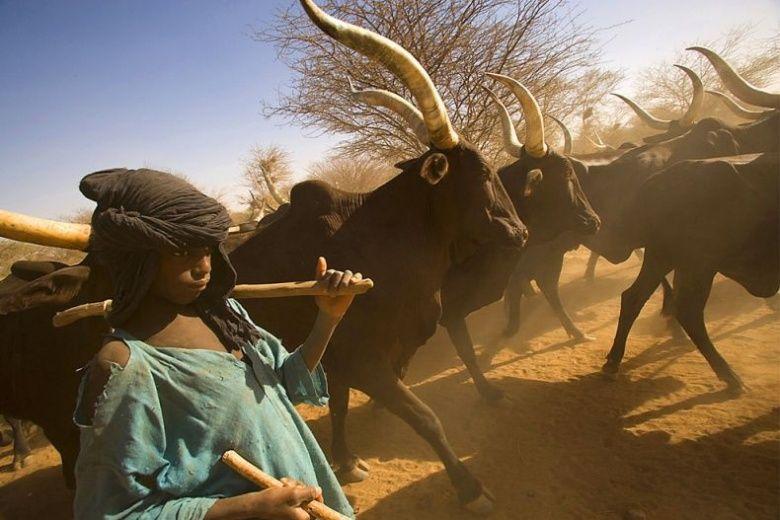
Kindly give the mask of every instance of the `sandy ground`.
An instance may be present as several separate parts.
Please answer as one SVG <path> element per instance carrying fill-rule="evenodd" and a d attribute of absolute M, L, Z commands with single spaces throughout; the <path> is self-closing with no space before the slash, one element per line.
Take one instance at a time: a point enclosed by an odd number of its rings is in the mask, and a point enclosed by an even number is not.
<path fill-rule="evenodd" d="M 729 280 L 717 278 L 706 314 L 710 332 L 718 348 L 750 388 L 744 396 L 735 399 L 727 393 L 689 341 L 672 341 L 659 314 L 660 292 L 649 302 L 632 331 L 621 377 L 609 382 L 597 374 L 609 347 L 619 311 L 619 295 L 632 281 L 639 264 L 635 259 L 616 267 L 600 261 L 597 280 L 590 284 L 580 279 L 588 254 L 582 250 L 568 256 L 562 288 L 563 298 L 583 329 L 598 340 L 572 346 L 540 295 L 526 304 L 526 320 L 519 336 L 494 349 L 481 348 L 481 359 L 490 379 L 504 388 L 511 400 L 498 407 L 482 403 L 442 331 L 420 350 L 406 380 L 438 414 L 457 453 L 497 497 L 496 519 L 639 518 L 668 519 L 776 519 L 780 517 L 780 316 Z M 444 470 L 430 448 L 397 418 L 382 410 L 375 410 L 364 396 L 354 391 L 348 426 L 352 448 L 373 467 L 369 480 L 345 488 L 363 519 L 458 519 L 471 517 L 458 507 Z M 0 449 L 0 518 L 69 518 L 69 495 L 61 481 L 58 454 L 39 436 L 31 465 L 14 474 L 7 472 L 11 460 L 9 448 Z M 475 340 L 487 345 L 502 323 L 502 307 L 499 303 L 469 318 Z M 324 446 L 330 446 L 330 428 L 324 410 L 305 408 L 301 411 Z"/>

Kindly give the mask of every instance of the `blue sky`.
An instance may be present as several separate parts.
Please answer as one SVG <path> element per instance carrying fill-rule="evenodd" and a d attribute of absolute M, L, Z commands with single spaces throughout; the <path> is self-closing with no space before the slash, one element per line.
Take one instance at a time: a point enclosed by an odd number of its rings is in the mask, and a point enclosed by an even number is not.
<path fill-rule="evenodd" d="M 249 26 L 270 24 L 276 8 L 290 4 L 290 0 L 47 1 L 0 0 L 0 208 L 49 217 L 61 216 L 90 206 L 77 190 L 78 179 L 92 171 L 116 166 L 165 168 L 185 173 L 202 188 L 215 189 L 238 185 L 243 158 L 252 144 L 279 144 L 292 151 L 296 167 L 303 170 L 308 163 L 326 153 L 339 136 L 308 138 L 305 130 L 261 117 L 261 100 L 273 100 L 279 90 L 285 90 L 290 75 L 284 65 L 277 62 L 274 48 L 250 39 Z M 766 35 L 780 24 L 780 2 L 767 0 L 659 0 L 651 3 L 610 0 L 581 2 L 587 20 L 605 25 L 634 20 L 614 30 L 606 57 L 610 65 L 629 69 L 652 60 L 668 57 L 691 40 L 714 37 L 736 22 L 751 22 L 758 35 Z"/>

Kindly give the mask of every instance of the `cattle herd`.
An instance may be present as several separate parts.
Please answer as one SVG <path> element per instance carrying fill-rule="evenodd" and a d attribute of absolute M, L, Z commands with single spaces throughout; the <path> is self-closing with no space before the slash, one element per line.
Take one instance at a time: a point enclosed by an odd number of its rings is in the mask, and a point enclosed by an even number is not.
<path fill-rule="evenodd" d="M 501 118 L 505 150 L 515 161 L 495 172 L 483 155 L 454 128 L 441 97 L 424 68 L 408 51 L 389 39 L 329 16 L 310 0 L 300 0 L 311 21 L 328 36 L 388 68 L 409 88 L 415 103 L 388 91 L 350 87 L 354 101 L 396 111 L 428 150 L 396 165 L 401 173 L 370 193 L 347 193 L 315 180 L 294 185 L 288 202 L 266 217 L 229 255 L 243 284 L 309 279 L 316 257 L 325 255 L 332 266 L 357 270 L 373 278 L 376 287 L 356 303 L 335 333 L 324 359 L 331 397 L 332 462 L 342 483 L 365 479 L 370 468 L 348 447 L 346 423 L 351 388 L 360 390 L 401 418 L 429 443 L 443 463 L 460 502 L 474 513 L 488 513 L 493 507 L 491 494 L 452 450 L 437 415 L 403 383 L 405 371 L 417 350 L 443 325 L 482 397 L 497 401 L 503 395 L 480 371 L 465 318 L 471 313 L 504 297 L 509 311 L 504 335 L 517 332 L 522 299 L 534 279 L 570 336 L 577 340 L 589 340 L 568 315 L 557 290 L 565 252 L 583 244 L 593 252 L 588 277 L 599 255 L 613 263 L 623 262 L 635 251 L 643 249 L 641 269 L 633 284 L 623 292 L 617 330 L 602 371 L 613 378 L 618 372 L 631 326 L 650 295 L 662 284 L 665 290 L 664 311 L 682 328 L 729 390 L 739 392 L 744 385 L 709 338 L 702 314 L 716 273 L 731 278 L 756 297 L 772 298 L 780 285 L 778 125 L 780 94 L 760 90 L 742 79 L 716 52 L 698 46 L 688 49 L 704 55 L 735 98 L 762 110 L 745 108 L 724 93 L 710 92 L 747 123 L 733 126 L 702 115 L 705 86 L 691 69 L 680 67 L 693 83 L 693 97 L 687 111 L 677 120 L 656 119 L 632 100 L 621 96 L 645 123 L 660 132 L 640 145 L 628 144 L 583 155 L 573 153 L 568 129 L 565 150 L 555 151 L 545 141 L 544 114 L 533 95 L 517 79 L 487 71 L 485 85 Z M 52 326 L 52 314 L 65 308 L 111 298 L 108 275 L 88 257 L 74 267 L 53 262 L 16 262 L 0 288 L 0 413 L 37 423 L 62 456 L 64 479 L 72 487 L 79 434 L 71 419 L 81 372 L 109 328 L 102 318 L 88 318 L 59 329 Z M 244 302 L 253 319 L 294 347 L 301 343 L 317 311 L 308 299 L 291 298 Z M 88 227 L 0 212 L 0 237 L 82 249 Z M 520 103 L 526 124 L 525 143 L 519 141 L 507 109 L 491 89 L 508 89 Z"/>

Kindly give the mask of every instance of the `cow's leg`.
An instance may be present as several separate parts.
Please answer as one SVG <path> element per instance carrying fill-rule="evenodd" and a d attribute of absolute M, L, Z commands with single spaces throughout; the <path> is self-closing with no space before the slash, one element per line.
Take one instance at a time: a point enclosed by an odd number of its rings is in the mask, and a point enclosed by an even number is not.
<path fill-rule="evenodd" d="M 607 356 L 607 361 L 601 369 L 604 373 L 613 375 L 617 373 L 624 354 L 627 338 L 631 328 L 639 313 L 649 298 L 661 282 L 661 280 L 670 269 L 662 264 L 651 252 L 646 250 L 640 272 L 634 282 L 621 296 L 621 306 L 618 325 L 612 346 Z"/>
<path fill-rule="evenodd" d="M 536 280 L 546 299 L 557 316 L 567 333 L 577 342 L 593 340 L 594 338 L 586 335 L 576 326 L 562 304 L 559 293 L 559 280 L 563 264 L 564 254 L 562 251 L 556 251 L 538 268 Z"/>
<path fill-rule="evenodd" d="M 457 457 L 447 439 L 440 421 L 433 411 L 406 387 L 399 379 L 394 376 L 389 366 L 371 373 L 371 379 L 367 380 L 364 389 L 371 396 L 384 403 L 388 410 L 400 417 L 431 445 L 443 463 L 460 501 L 469 511 L 480 514 L 489 514 L 493 509 L 493 500 L 492 496 Z"/>
<path fill-rule="evenodd" d="M 80 449 L 79 432 L 77 428 L 71 421 L 66 421 L 64 429 L 62 421 L 64 418 L 48 424 L 40 424 L 43 433 L 60 455 L 62 462 L 62 471 L 66 486 L 71 490 L 75 490 L 75 466 Z"/>
<path fill-rule="evenodd" d="M 530 298 L 537 295 L 536 291 L 531 283 L 531 281 L 526 279 L 523 284 L 521 291 L 523 296 Z"/>
<path fill-rule="evenodd" d="M 26 466 L 26 459 L 31 455 L 31 450 L 28 444 L 21 420 L 10 416 L 5 416 L 5 418 L 13 430 L 13 438 L 14 446 L 12 467 L 16 471 Z"/>
<path fill-rule="evenodd" d="M 718 377 L 728 385 L 729 389 L 738 392 L 743 391 L 743 384 L 739 377 L 717 351 L 709 336 L 704 322 L 703 311 L 710 293 L 715 273 L 711 271 L 698 272 L 685 270 L 680 272 L 676 278 L 677 290 L 677 307 L 676 312 L 677 318 L 685 331 L 705 358 Z"/>
<path fill-rule="evenodd" d="M 674 291 L 672 286 L 669 282 L 666 277 L 662 277 L 661 284 L 663 295 L 663 300 L 661 312 L 661 316 L 674 316 Z"/>
<path fill-rule="evenodd" d="M 6 430 L 4 429 L 0 429 L 0 446 L 5 446 L 10 445 L 13 441 L 13 431 L 10 431 L 11 435 L 10 437 L 6 434 Z"/>
<path fill-rule="evenodd" d="M 472 339 L 464 318 L 460 317 L 448 322 L 445 327 L 450 338 L 455 347 L 457 352 L 470 374 L 480 395 L 488 401 L 496 401 L 502 398 L 504 394 L 501 390 L 491 384 L 485 377 L 477 362 Z"/>
<path fill-rule="evenodd" d="M 663 294 L 663 300 L 661 314 L 666 320 L 668 330 L 673 338 L 678 339 L 685 339 L 685 333 L 676 317 L 675 303 L 676 299 L 676 294 L 674 288 L 677 284 L 677 277 L 676 272 L 673 275 L 673 282 L 671 285 L 665 276 L 661 282 Z"/>
<path fill-rule="evenodd" d="M 600 256 L 596 253 L 591 250 L 584 275 L 585 280 L 591 281 L 595 280 L 595 270 L 599 257 Z"/>
<path fill-rule="evenodd" d="M 517 268 L 511 276 L 504 294 L 505 298 L 507 321 L 502 335 L 506 338 L 510 338 L 517 334 L 520 326 L 521 316 L 521 305 L 524 289 L 530 281 L 522 268 Z"/>
<path fill-rule="evenodd" d="M 332 431 L 332 455 L 335 473 L 340 483 L 345 484 L 363 481 L 368 477 L 369 466 L 350 451 L 347 444 L 346 435 L 346 421 L 349 403 L 349 386 L 343 383 L 340 378 L 328 376 L 330 398 L 329 403 L 329 409 Z"/>

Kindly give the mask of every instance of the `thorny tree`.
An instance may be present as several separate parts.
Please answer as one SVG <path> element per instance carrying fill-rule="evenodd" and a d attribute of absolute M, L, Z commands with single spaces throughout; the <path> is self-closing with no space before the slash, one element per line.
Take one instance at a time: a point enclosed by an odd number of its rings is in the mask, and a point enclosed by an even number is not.
<path fill-rule="evenodd" d="M 455 128 L 492 157 L 500 148 L 500 127 L 495 108 L 479 85 L 488 85 L 499 93 L 513 112 L 520 111 L 510 94 L 484 77 L 485 71 L 499 72 L 519 79 L 532 91 L 546 111 L 563 118 L 578 110 L 585 92 L 592 99 L 597 99 L 610 89 L 619 78 L 616 74 L 599 69 L 600 49 L 597 44 L 599 29 L 582 24 L 579 12 L 564 0 L 361 0 L 333 0 L 321 4 L 328 13 L 372 30 L 397 42 L 411 52 L 428 71 L 446 103 Z M 341 152 L 351 156 L 364 155 L 390 161 L 418 152 L 421 145 L 397 116 L 382 109 L 355 105 L 349 96 L 348 74 L 358 87 L 387 89 L 412 100 L 408 90 L 382 66 L 373 63 L 321 34 L 296 5 L 280 12 L 271 28 L 255 30 L 255 39 L 276 44 L 280 58 L 294 71 L 291 92 L 264 106 L 266 116 L 280 116 L 305 128 L 349 136 L 341 145 Z"/>

